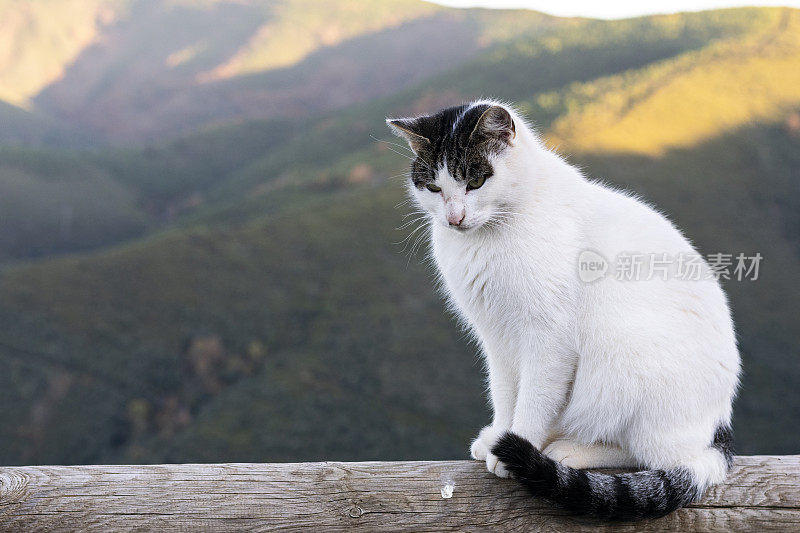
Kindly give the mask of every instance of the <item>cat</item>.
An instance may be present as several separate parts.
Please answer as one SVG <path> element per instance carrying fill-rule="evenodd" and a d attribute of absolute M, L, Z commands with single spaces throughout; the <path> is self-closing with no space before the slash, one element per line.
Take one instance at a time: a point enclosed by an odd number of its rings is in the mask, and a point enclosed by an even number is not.
<path fill-rule="evenodd" d="M 739 382 L 740 360 L 728 302 L 712 270 L 667 218 L 634 196 L 589 179 L 544 144 L 534 129 L 510 106 L 497 101 L 483 100 L 412 118 L 386 119 L 393 132 L 406 140 L 414 154 L 408 185 L 409 194 L 428 217 L 432 254 L 447 301 L 479 344 L 486 364 L 493 418 L 472 443 L 470 453 L 497 476 L 518 478 L 533 493 L 559 504 L 573 513 L 612 520 L 630 520 L 662 516 L 699 498 L 707 488 L 724 480 L 732 463 L 731 410 Z M 699 258 L 700 279 L 681 279 L 679 260 L 668 265 L 663 276 L 626 280 L 612 274 L 610 260 L 635 253 Z M 604 274 L 590 281 L 580 274 L 579 260 L 586 253 Z M 612 475 L 584 470 L 600 467 L 639 468 L 635 472 Z M 656 266 L 653 258 L 639 266 Z"/>

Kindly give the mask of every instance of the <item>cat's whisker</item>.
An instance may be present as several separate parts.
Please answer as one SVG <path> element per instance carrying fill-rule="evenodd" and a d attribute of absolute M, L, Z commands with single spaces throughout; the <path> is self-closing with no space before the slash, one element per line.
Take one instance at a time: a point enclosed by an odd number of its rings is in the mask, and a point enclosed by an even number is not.
<path fill-rule="evenodd" d="M 405 243 L 407 245 L 417 232 L 421 229 L 427 227 L 427 221 L 423 221 L 422 223 L 413 230 L 403 239 L 395 244 L 398 245 Z M 405 247 L 400 251 L 405 251 L 406 247 Z"/>
<path fill-rule="evenodd" d="M 392 142 L 377 138 L 372 135 L 369 136 L 374 140 L 389 145 L 385 148 L 412 161 L 417 161 L 431 171 L 435 171 L 427 162 L 420 158 L 407 146 L 397 143 Z M 403 153 L 401 153 L 393 149 L 389 146 L 394 146 L 406 150 L 411 153 L 413 157 Z"/>
<path fill-rule="evenodd" d="M 430 216 L 426 213 L 409 213 L 400 220 L 400 225 L 403 226 L 407 224 L 409 218 L 413 217 L 415 222 L 417 221 L 424 220 Z M 396 229 L 401 229 L 400 227 Z"/>
<path fill-rule="evenodd" d="M 410 259 L 415 253 L 417 247 L 420 242 L 425 239 L 425 233 L 421 233 L 413 242 L 409 241 L 402 251 L 406 253 L 409 260 L 406 266 L 408 266 Z"/>
<path fill-rule="evenodd" d="M 391 176 L 389 176 L 385 179 L 389 180 L 393 180 L 401 178 L 410 178 L 410 175 L 407 173 L 400 173 L 402 174 L 398 174 Z"/>
<path fill-rule="evenodd" d="M 408 151 L 413 154 L 413 150 L 412 150 L 406 145 L 405 145 L 398 143 L 392 142 L 382 139 L 380 139 L 370 134 L 370 138 L 378 142 L 384 143 L 390 145 L 395 146 Z"/>
<path fill-rule="evenodd" d="M 500 229 L 512 229 L 511 225 L 502 221 L 496 220 L 490 222 L 491 226 Z"/>
<path fill-rule="evenodd" d="M 427 234 L 423 232 L 423 233 L 419 235 L 412 246 L 411 250 L 408 256 L 408 259 L 406 267 L 410 264 L 410 260 L 415 254 L 418 248 L 422 242 L 426 240 Z M 427 225 L 424 226 L 427 227 Z"/>
<path fill-rule="evenodd" d="M 430 171 L 435 173 L 435 171 L 426 161 L 421 158 L 417 157 L 416 160 L 417 161 Z"/>
<path fill-rule="evenodd" d="M 407 234 L 401 241 L 394 243 L 396 245 L 404 245 L 400 252 L 402 253 L 409 249 L 409 244 L 413 242 L 410 248 L 412 249 L 416 246 L 418 239 L 427 235 L 425 231 L 419 232 L 428 227 L 429 223 L 427 216 L 415 221 L 420 224 Z"/>
<path fill-rule="evenodd" d="M 427 212 L 421 211 L 414 211 L 404 215 L 401 219 L 401 223 L 405 222 L 407 219 L 413 216 L 418 216 L 420 215 L 425 216 L 429 216 Z"/>
<path fill-rule="evenodd" d="M 404 214 L 403 218 L 406 218 L 414 214 L 428 214 L 428 211 L 415 207 L 405 215 Z"/>
<path fill-rule="evenodd" d="M 411 161 L 413 161 L 416 159 L 412 157 L 411 157 L 396 150 L 392 148 L 387 146 L 387 149 L 398 155 L 402 156 Z"/>
<path fill-rule="evenodd" d="M 404 240 L 408 240 L 409 239 L 413 236 L 421 229 L 427 226 L 428 222 L 424 217 L 421 221 L 419 221 L 415 220 L 414 223 L 420 222 L 418 226 L 411 231 L 410 232 L 406 237 Z"/>
<path fill-rule="evenodd" d="M 396 228 L 396 230 L 403 230 L 428 217 L 426 215 L 422 215 L 415 218 L 413 219 Z"/>

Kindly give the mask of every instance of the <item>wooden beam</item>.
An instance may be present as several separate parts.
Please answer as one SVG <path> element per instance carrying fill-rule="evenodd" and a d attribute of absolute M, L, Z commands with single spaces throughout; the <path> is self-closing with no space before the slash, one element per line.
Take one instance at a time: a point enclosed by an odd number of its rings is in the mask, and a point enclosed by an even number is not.
<path fill-rule="evenodd" d="M 568 516 L 552 506 L 527 495 L 513 480 L 501 480 L 487 473 L 481 464 L 473 461 L 250 464 L 194 464 L 134 466 L 56 466 L 0 467 L 0 531 L 116 531 L 120 530 L 187 531 L 295 530 L 303 527 L 319 531 L 559 531 L 800 531 L 800 456 L 739 456 L 726 484 L 713 488 L 701 502 L 654 521 L 611 525 Z"/>

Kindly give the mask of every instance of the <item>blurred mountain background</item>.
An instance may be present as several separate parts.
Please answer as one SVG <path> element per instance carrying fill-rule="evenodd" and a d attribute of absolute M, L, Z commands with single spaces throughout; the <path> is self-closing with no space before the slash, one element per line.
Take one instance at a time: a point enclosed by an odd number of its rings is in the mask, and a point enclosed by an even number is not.
<path fill-rule="evenodd" d="M 702 251 L 764 255 L 758 281 L 727 281 L 744 359 L 744 382 L 734 413 L 740 453 L 798 453 L 800 432 L 800 11 L 786 8 L 746 8 L 610 21 L 553 17 L 532 11 L 456 9 L 410 0 L 0 0 L 0 374 L 0 464 L 411 459 L 466 458 L 468 442 L 489 419 L 480 361 L 440 302 L 414 226 L 404 228 L 403 175 L 408 162 L 394 151 L 384 117 L 426 112 L 484 95 L 517 103 L 549 140 L 588 174 L 642 194 L 672 218 Z"/>

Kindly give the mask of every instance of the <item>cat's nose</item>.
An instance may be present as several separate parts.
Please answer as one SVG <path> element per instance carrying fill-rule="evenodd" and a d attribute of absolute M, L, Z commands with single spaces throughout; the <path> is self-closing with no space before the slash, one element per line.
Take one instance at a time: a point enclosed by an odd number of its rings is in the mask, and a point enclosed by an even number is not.
<path fill-rule="evenodd" d="M 465 210 L 463 209 L 459 211 L 452 211 L 448 212 L 447 219 L 450 225 L 455 226 L 459 226 L 463 221 L 465 217 Z"/>

